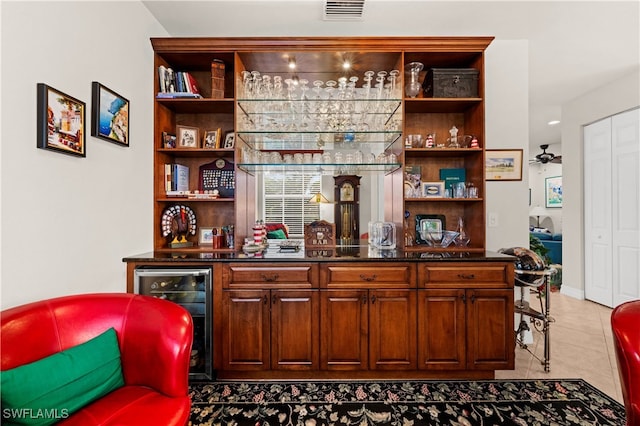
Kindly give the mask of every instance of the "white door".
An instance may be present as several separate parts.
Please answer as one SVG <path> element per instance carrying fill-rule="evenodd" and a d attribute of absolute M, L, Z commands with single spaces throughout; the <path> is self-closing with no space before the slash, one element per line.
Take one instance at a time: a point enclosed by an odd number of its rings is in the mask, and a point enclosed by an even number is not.
<path fill-rule="evenodd" d="M 612 214 L 612 262 L 613 302 L 614 306 L 627 301 L 640 298 L 640 147 L 640 109 L 636 109 L 611 117 L 612 143 Z"/>
<path fill-rule="evenodd" d="M 585 251 L 584 256 L 585 298 L 610 307 L 613 305 L 611 214 L 612 187 L 611 170 L 611 119 L 608 118 L 584 127 L 584 231 Z"/>

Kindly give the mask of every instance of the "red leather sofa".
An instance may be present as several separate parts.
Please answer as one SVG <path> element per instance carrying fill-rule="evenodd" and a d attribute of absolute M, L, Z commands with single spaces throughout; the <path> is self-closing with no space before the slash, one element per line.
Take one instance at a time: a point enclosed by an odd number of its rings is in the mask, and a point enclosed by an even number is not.
<path fill-rule="evenodd" d="M 640 425 L 640 300 L 623 303 L 613 309 L 611 316 L 611 323 L 618 368 L 626 414 L 626 424 L 632 426 Z"/>
<path fill-rule="evenodd" d="M 32 303 L 8 309 L 0 313 L 1 325 L 0 333 L 1 353 L 0 369 L 3 371 L 27 364 L 85 342 L 112 327 L 115 329 L 120 350 L 124 386 L 85 406 L 62 421 L 60 425 L 155 425 L 186 425 L 190 410 L 190 400 L 188 394 L 188 372 L 193 333 L 192 319 L 188 312 L 177 304 L 147 296 L 122 293 L 103 293 L 67 296 Z"/>

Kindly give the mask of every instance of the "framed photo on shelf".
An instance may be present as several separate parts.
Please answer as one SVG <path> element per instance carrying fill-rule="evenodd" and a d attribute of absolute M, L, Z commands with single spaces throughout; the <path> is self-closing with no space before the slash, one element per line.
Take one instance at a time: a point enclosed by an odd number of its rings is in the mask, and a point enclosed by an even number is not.
<path fill-rule="evenodd" d="M 415 216 L 416 224 L 415 240 L 418 245 L 427 244 L 427 241 L 422 237 L 427 233 L 433 233 L 438 234 L 446 229 L 446 219 L 444 215 L 434 214 L 418 214 Z"/>
<path fill-rule="evenodd" d="M 85 128 L 85 103 L 53 88 L 43 83 L 37 83 L 37 148 L 51 150 L 63 153 L 82 157 L 86 157 Z"/>
<path fill-rule="evenodd" d="M 437 181 L 435 182 L 422 182 L 422 196 L 426 198 L 440 198 L 444 197 L 445 181 Z"/>
<path fill-rule="evenodd" d="M 176 128 L 177 138 L 177 143 L 176 147 L 182 149 L 194 149 L 199 148 L 199 143 L 200 139 L 199 135 L 200 131 L 198 128 L 187 126 L 178 125 Z"/>
<path fill-rule="evenodd" d="M 562 180 L 562 176 L 556 176 L 554 177 L 549 177 L 545 178 L 545 208 L 561 208 L 563 203 Z"/>
<path fill-rule="evenodd" d="M 205 131 L 203 141 L 203 149 L 216 149 L 220 147 L 220 128 L 215 130 L 211 130 Z"/>
<path fill-rule="evenodd" d="M 513 149 L 511 150 L 485 150 L 485 177 L 487 181 L 522 181 L 522 175 L 523 149 Z"/>
<path fill-rule="evenodd" d="M 177 148 L 176 147 L 176 139 L 177 139 L 176 135 L 167 133 L 168 132 L 162 132 L 162 148 L 169 149 Z"/>
<path fill-rule="evenodd" d="M 226 149 L 230 149 L 234 148 L 235 142 L 235 133 L 233 132 L 227 132 L 225 136 L 225 139 L 222 148 Z"/>
<path fill-rule="evenodd" d="M 199 230 L 199 238 L 198 243 L 200 246 L 213 243 L 213 228 L 211 227 L 200 227 Z"/>
<path fill-rule="evenodd" d="M 125 147 L 129 147 L 129 100 L 104 86 L 98 82 L 92 82 L 92 118 L 91 135 Z"/>

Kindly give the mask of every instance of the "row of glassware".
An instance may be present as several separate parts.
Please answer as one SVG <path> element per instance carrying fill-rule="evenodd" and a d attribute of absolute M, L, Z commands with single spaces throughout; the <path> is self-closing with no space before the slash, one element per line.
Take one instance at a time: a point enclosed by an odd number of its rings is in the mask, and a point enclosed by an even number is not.
<path fill-rule="evenodd" d="M 400 71 L 396 70 L 387 71 L 383 70 L 375 72 L 370 70 L 365 72 L 362 78 L 362 85 L 357 87 L 360 77 L 353 75 L 349 77 L 344 76 L 336 79 L 310 81 L 304 78 L 299 78 L 296 74 L 284 78 L 279 75 L 272 75 L 255 71 L 242 71 L 242 86 L 241 99 L 286 99 L 290 100 L 301 99 L 373 99 L 377 100 L 384 99 L 400 98 L 402 94 Z M 312 83 L 313 89 L 308 85 Z"/>
<path fill-rule="evenodd" d="M 372 153 L 364 153 L 361 151 L 337 151 L 331 152 L 327 151 L 323 153 L 317 152 L 309 152 L 283 153 L 276 151 L 261 151 L 246 147 L 242 149 L 242 163 L 249 164 L 272 164 L 281 165 L 285 164 L 310 165 L 333 164 L 361 165 L 372 164 L 398 164 L 398 159 L 396 154 L 383 152 L 376 155 Z"/>

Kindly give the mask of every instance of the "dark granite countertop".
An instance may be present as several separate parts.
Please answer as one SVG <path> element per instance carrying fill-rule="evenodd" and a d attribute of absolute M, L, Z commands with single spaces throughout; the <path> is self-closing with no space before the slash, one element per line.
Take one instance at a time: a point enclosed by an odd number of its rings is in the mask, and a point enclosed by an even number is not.
<path fill-rule="evenodd" d="M 265 253 L 261 256 L 250 256 L 240 252 L 228 252 L 216 251 L 208 252 L 196 251 L 190 252 L 186 251 L 173 253 L 165 252 L 152 252 L 128 256 L 123 258 L 123 262 L 175 262 L 180 263 L 218 261 L 251 262 L 329 262 L 345 261 L 349 262 L 372 261 L 459 261 L 470 262 L 503 261 L 515 260 L 513 256 L 488 251 L 480 253 L 458 252 L 443 252 L 405 251 L 401 249 L 389 250 L 376 250 L 366 245 L 362 246 L 339 246 L 320 250 L 314 249 L 308 249 L 304 252 L 290 253 Z"/>

